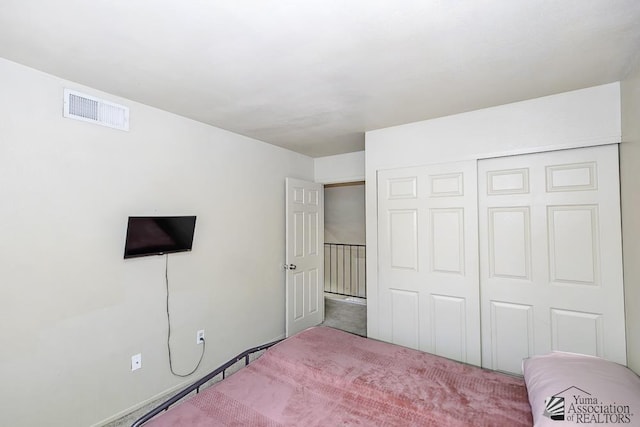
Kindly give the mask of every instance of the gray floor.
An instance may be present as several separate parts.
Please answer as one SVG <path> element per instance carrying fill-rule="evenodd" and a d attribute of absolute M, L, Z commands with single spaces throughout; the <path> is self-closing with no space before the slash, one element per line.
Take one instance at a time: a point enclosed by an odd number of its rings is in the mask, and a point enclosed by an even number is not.
<path fill-rule="evenodd" d="M 346 331 L 357 335 L 366 336 L 366 305 L 349 303 L 328 298 L 325 298 L 325 319 L 323 325 L 332 327 Z"/>
<path fill-rule="evenodd" d="M 139 418 L 151 410 L 164 401 L 168 399 L 168 397 L 166 397 L 153 402 L 126 416 L 103 426 L 106 427 L 129 427 Z"/>

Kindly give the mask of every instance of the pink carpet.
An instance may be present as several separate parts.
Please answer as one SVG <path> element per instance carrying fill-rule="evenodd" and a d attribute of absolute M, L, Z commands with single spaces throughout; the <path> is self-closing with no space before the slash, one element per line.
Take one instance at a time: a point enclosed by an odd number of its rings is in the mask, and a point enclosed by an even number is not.
<path fill-rule="evenodd" d="M 410 349 L 360 337 L 330 328 L 318 327 L 307 330 L 276 345 L 249 366 L 146 424 L 153 427 L 198 426 L 332 426 L 343 425 L 366 426 L 532 426 L 532 417 L 523 380 L 459 363 Z"/>

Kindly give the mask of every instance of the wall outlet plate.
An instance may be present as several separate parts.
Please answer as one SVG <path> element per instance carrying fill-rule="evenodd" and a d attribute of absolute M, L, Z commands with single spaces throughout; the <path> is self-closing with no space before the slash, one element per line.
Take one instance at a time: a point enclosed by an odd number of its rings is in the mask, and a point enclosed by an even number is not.
<path fill-rule="evenodd" d="M 134 371 L 141 368 L 142 366 L 142 361 L 141 354 L 137 354 L 131 357 L 131 370 Z"/>
<path fill-rule="evenodd" d="M 205 335 L 205 331 L 203 330 L 198 330 L 197 333 L 197 344 L 200 344 L 204 342 Z"/>

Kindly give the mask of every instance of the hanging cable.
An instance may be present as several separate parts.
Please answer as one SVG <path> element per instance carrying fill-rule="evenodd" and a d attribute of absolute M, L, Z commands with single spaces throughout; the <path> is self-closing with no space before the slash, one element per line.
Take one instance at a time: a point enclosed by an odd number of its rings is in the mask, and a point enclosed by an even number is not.
<path fill-rule="evenodd" d="M 206 343 L 204 339 L 205 338 L 201 338 L 203 349 L 200 358 L 197 364 L 193 370 L 186 374 L 180 374 L 176 373 L 173 369 L 172 362 L 172 356 L 170 343 L 171 333 L 171 327 L 169 305 L 169 295 L 168 264 L 168 254 L 165 254 L 165 273 L 166 295 L 166 309 L 168 328 L 167 341 L 167 345 L 169 361 L 170 369 L 171 373 L 175 376 L 182 377 L 187 377 L 193 374 L 199 367 L 203 359 L 205 353 Z"/>

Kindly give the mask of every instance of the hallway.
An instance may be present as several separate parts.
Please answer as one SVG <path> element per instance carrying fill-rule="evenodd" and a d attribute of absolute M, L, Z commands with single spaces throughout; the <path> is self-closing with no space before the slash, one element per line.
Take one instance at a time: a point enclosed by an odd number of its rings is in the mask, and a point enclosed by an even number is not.
<path fill-rule="evenodd" d="M 366 336 L 366 300 L 359 298 L 352 298 L 346 299 L 341 295 L 325 294 L 325 319 L 322 325 L 331 327 L 362 336 Z"/>

